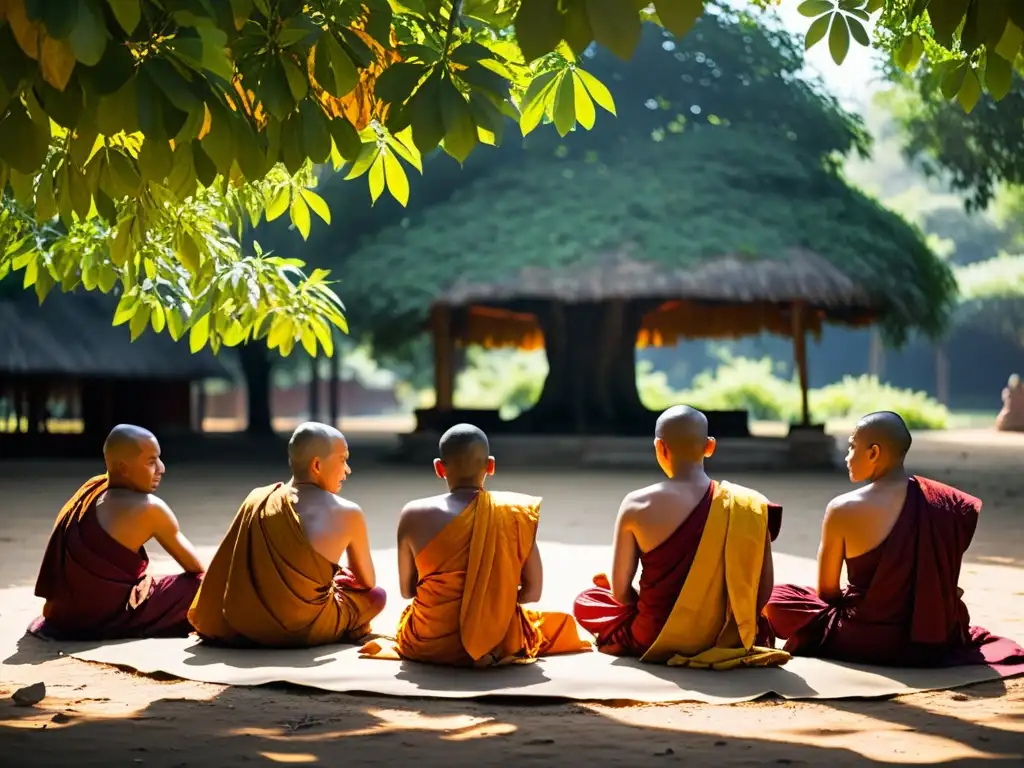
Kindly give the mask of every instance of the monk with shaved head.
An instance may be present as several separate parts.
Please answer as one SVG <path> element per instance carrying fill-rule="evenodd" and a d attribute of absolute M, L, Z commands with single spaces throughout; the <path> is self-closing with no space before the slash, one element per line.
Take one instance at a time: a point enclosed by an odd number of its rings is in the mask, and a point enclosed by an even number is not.
<path fill-rule="evenodd" d="M 309 421 L 296 428 L 288 444 L 288 454 L 292 477 L 288 483 L 280 482 L 253 490 L 242 505 L 219 548 L 188 616 L 202 639 L 231 646 L 302 647 L 357 641 L 370 632 L 370 621 L 382 611 L 387 596 L 376 584 L 365 517 L 360 506 L 337 495 L 350 472 L 348 443 L 337 428 Z M 345 555 L 348 567 L 339 565 Z"/>
<path fill-rule="evenodd" d="M 494 474 L 495 464 L 486 434 L 471 424 L 457 424 L 441 436 L 434 472 L 447 485 L 448 493 L 409 502 L 400 513 L 397 534 L 399 579 L 402 597 L 413 600 L 400 618 L 394 650 L 375 641 L 363 647 L 362 655 L 377 658 L 401 658 L 443 665 L 485 667 L 532 660 L 539 656 L 585 650 L 590 644 L 581 640 L 571 615 L 533 610 L 523 607 L 540 599 L 543 585 L 542 561 L 536 542 L 541 499 L 516 493 L 485 491 L 485 479 Z"/>
<path fill-rule="evenodd" d="M 103 447 L 106 473 L 89 479 L 64 506 L 51 533 L 37 581 L 35 593 L 46 600 L 42 615 L 29 629 L 36 634 L 63 639 L 102 639 L 189 635 L 191 628 L 185 616 L 200 584 L 204 568 L 169 507 L 155 494 L 165 470 L 158 441 L 150 431 L 134 425 L 118 425 L 111 431 Z M 161 577 L 150 576 L 145 545 L 154 538 L 186 573 Z"/>
<path fill-rule="evenodd" d="M 898 413 L 879 411 L 861 418 L 850 437 L 846 460 L 850 482 L 867 484 L 830 501 L 825 512 L 819 549 L 817 590 L 788 584 L 775 587 L 765 613 L 775 634 L 786 641 L 787 652 L 869 664 L 908 666 L 940 666 L 979 663 L 1024 663 L 1024 650 L 1015 643 L 972 626 L 958 584 L 962 560 L 974 534 L 983 502 L 948 485 L 908 473 L 904 463 L 912 444 L 911 433 Z M 848 585 L 841 586 L 841 570 L 846 564 Z"/>
<path fill-rule="evenodd" d="M 757 492 L 732 483 L 712 481 L 703 464 L 717 450 L 704 413 L 681 404 L 663 411 L 656 423 L 654 445 L 656 461 L 668 479 L 626 494 L 620 506 L 614 533 L 611 578 L 602 573 L 575 601 L 574 614 L 578 622 L 596 637 L 598 649 L 608 654 L 640 657 L 647 662 L 724 667 L 783 663 L 786 658 L 763 646 L 769 643 L 767 627 L 759 615 L 773 587 L 772 541 L 780 530 L 782 509 Z M 634 585 L 639 565 L 642 569 L 638 590 Z"/>

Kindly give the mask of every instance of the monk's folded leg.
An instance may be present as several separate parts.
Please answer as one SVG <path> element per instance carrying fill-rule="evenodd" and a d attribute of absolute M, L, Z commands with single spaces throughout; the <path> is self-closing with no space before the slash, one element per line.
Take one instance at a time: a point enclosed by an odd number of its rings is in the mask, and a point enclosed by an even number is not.
<path fill-rule="evenodd" d="M 133 612 L 130 624 L 132 635 L 143 637 L 186 637 L 194 630 L 187 617 L 188 612 L 202 582 L 202 574 L 183 573 L 179 574 L 154 578 L 152 589 L 146 601 Z"/>
<path fill-rule="evenodd" d="M 637 614 L 637 609 L 633 606 L 624 605 L 616 600 L 609 589 L 596 586 L 583 591 L 574 601 L 573 614 L 580 626 L 595 637 L 597 648 L 602 653 L 619 656 L 640 655 L 644 649 L 637 648 L 630 631 L 631 625 Z"/>
<path fill-rule="evenodd" d="M 580 638 L 578 625 L 572 616 L 566 613 L 550 611 L 531 611 L 525 611 L 529 622 L 540 631 L 541 639 L 538 655 L 542 656 L 569 653 L 575 653 L 587 650 L 591 647 L 590 642 Z"/>
<path fill-rule="evenodd" d="M 347 606 L 351 617 L 350 628 L 346 634 L 351 639 L 358 640 L 370 633 L 372 620 L 382 612 L 386 604 L 387 596 L 385 590 L 379 586 L 369 589 L 360 586 L 349 569 L 343 568 L 334 576 L 335 593 L 337 600 Z"/>

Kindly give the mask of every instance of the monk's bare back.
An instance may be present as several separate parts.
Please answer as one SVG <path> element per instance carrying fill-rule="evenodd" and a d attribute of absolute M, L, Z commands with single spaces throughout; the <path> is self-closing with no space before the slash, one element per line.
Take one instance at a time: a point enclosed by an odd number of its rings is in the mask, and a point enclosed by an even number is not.
<path fill-rule="evenodd" d="M 623 530 L 631 533 L 640 551 L 646 554 L 666 541 L 692 513 L 707 493 L 711 482 L 707 475 L 692 481 L 665 480 L 631 492 L 623 500 L 620 510 Z"/>
<path fill-rule="evenodd" d="M 843 557 L 847 559 L 854 558 L 872 551 L 882 544 L 893 530 L 905 504 L 908 488 L 908 477 L 901 476 L 876 482 L 841 495 L 832 500 L 827 508 L 823 528 L 823 544 L 841 544 Z"/>
<path fill-rule="evenodd" d="M 130 551 L 136 552 L 153 539 L 188 573 L 202 573 L 204 569 L 191 546 L 181 535 L 177 519 L 167 504 L 154 494 L 144 493 L 122 488 L 110 488 L 98 498 L 95 506 L 98 523 L 102 529 L 116 541 Z"/>
<path fill-rule="evenodd" d="M 375 572 L 370 551 L 366 522 L 363 510 L 353 502 L 308 483 L 296 483 L 292 488 L 292 501 L 304 532 L 312 548 L 331 563 L 340 563 L 342 556 L 347 554 L 349 567 L 359 582 L 368 589 L 376 586 Z"/>

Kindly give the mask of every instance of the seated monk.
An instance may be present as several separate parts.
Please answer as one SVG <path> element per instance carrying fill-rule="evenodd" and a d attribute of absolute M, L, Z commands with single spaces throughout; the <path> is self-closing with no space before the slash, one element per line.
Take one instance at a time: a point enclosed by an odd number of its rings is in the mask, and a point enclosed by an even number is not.
<path fill-rule="evenodd" d="M 134 425 L 117 425 L 102 446 L 107 473 L 88 480 L 62 508 L 50 537 L 36 584 L 35 595 L 46 599 L 42 616 L 30 625 L 29 631 L 47 638 L 88 640 L 172 636 L 186 637 L 192 630 L 185 616 L 200 584 L 204 568 L 167 504 L 153 494 L 165 472 L 158 441 L 152 433 Z M 148 571 L 149 559 L 144 545 L 154 538 L 186 573 L 154 578 Z"/>
<path fill-rule="evenodd" d="M 413 600 L 400 618 L 394 648 L 400 658 L 445 665 L 481 667 L 534 659 L 538 656 L 587 650 L 590 644 L 581 640 L 571 615 L 530 610 L 522 606 L 540 600 L 542 589 L 542 563 L 536 541 L 541 498 L 506 492 L 490 492 L 484 489 L 485 478 L 493 474 L 495 465 L 485 433 L 470 424 L 458 424 L 447 431 L 439 440 L 440 457 L 433 462 L 436 475 L 447 483 L 449 493 L 408 503 L 401 513 L 397 531 L 399 576 L 402 596 Z M 381 658 L 396 658 L 375 642 L 363 647 L 362 655 Z"/>
<path fill-rule="evenodd" d="M 377 586 L 365 519 L 361 507 L 337 495 L 350 472 L 348 446 L 343 434 L 329 425 L 311 422 L 298 426 L 287 445 L 292 480 L 254 489 L 244 501 L 214 557 L 208 573 L 188 615 L 199 636 L 206 641 L 231 646 L 306 647 L 359 640 L 369 633 L 369 622 L 384 609 L 386 594 Z M 347 555 L 348 569 L 338 565 L 343 554 Z"/>
<path fill-rule="evenodd" d="M 1018 374 L 1013 374 L 1009 377 L 1007 385 L 1002 392 L 1002 399 L 1003 405 L 996 419 L 996 429 L 1000 431 L 1011 431 L 1024 432 L 1024 387 Z"/>
<path fill-rule="evenodd" d="M 786 640 L 785 649 L 793 654 L 869 664 L 904 666 L 947 666 L 977 663 L 1024 663 L 1024 648 L 971 625 L 958 583 L 962 560 L 975 532 L 982 501 L 941 483 L 907 473 L 903 463 L 911 445 L 911 435 L 900 415 L 880 411 L 861 418 L 850 438 L 846 462 L 851 483 L 869 482 L 866 486 L 833 499 L 826 508 L 818 557 L 818 589 L 783 584 L 776 587 L 764 612 L 776 635 Z M 841 589 L 840 578 L 845 562 L 849 586 Z"/>
<path fill-rule="evenodd" d="M 615 527 L 611 581 L 603 573 L 575 601 L 574 614 L 579 624 L 596 637 L 598 649 L 607 654 L 640 657 L 646 661 L 663 662 L 674 656 L 694 666 L 782 663 L 786 659 L 759 647 L 771 644 L 767 624 L 759 617 L 773 586 L 772 542 L 780 532 L 782 509 L 755 492 L 730 483 L 715 483 L 705 472 L 704 459 L 713 455 L 717 443 L 708 434 L 708 421 L 702 412 L 686 406 L 674 406 L 657 419 L 654 444 L 657 462 L 669 479 L 627 494 L 621 504 Z M 633 585 L 639 563 L 643 565 L 638 592 Z"/>

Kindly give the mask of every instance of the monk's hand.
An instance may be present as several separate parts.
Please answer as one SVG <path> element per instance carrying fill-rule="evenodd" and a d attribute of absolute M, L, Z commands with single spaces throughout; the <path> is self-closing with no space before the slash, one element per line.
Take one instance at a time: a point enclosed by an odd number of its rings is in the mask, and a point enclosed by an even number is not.
<path fill-rule="evenodd" d="M 608 576 L 604 573 L 599 573 L 593 577 L 593 584 L 600 588 L 610 590 L 611 586 Z"/>

